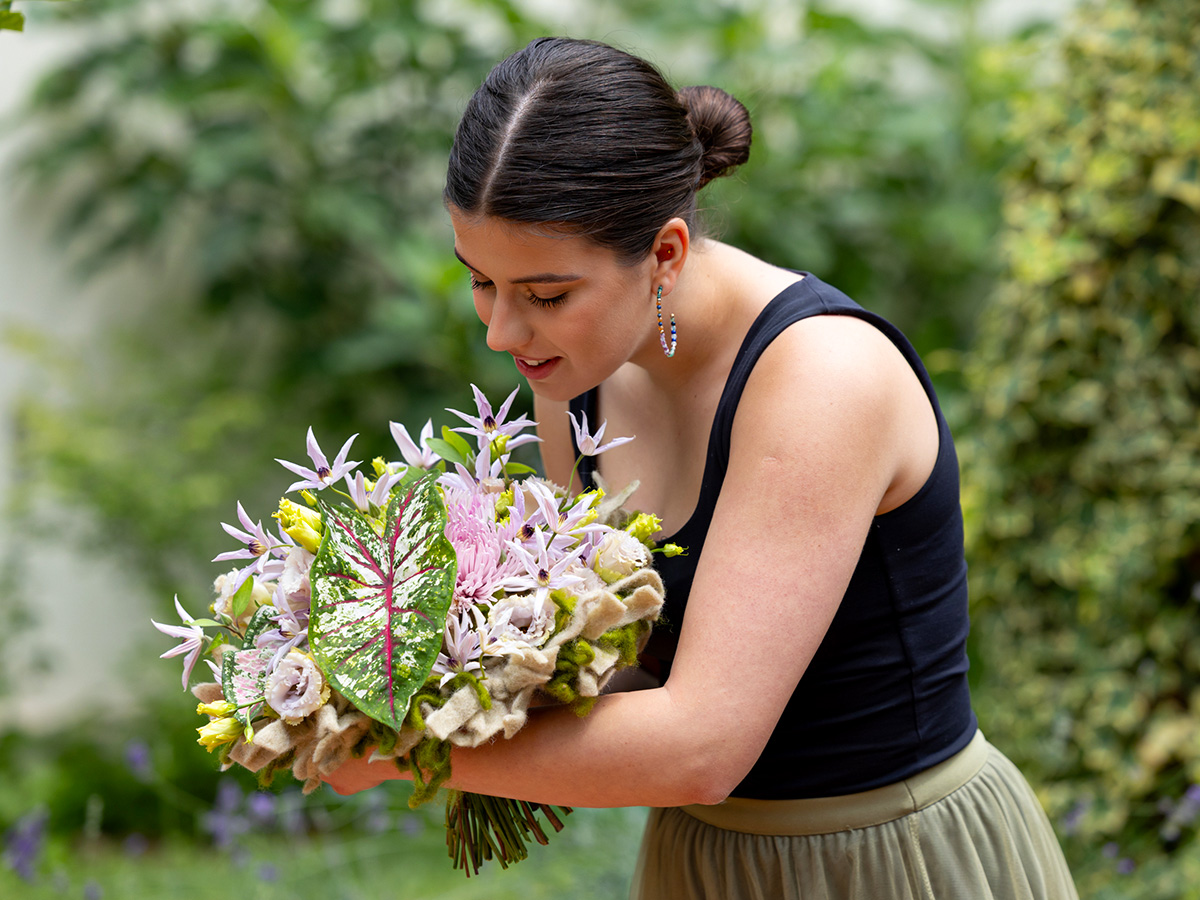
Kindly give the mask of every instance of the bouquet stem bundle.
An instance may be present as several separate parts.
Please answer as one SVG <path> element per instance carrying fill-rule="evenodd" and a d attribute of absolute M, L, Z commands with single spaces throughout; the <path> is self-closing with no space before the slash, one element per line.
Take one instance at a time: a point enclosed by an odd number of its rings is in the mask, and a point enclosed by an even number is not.
<path fill-rule="evenodd" d="M 571 807 L 558 807 L 459 791 L 449 791 L 446 806 L 447 847 L 455 868 L 464 870 L 468 877 L 478 872 L 484 861 L 495 858 L 503 868 L 528 856 L 527 841 L 531 838 L 541 845 L 549 844 L 548 836 L 534 813 L 541 811 L 555 832 L 561 831 L 564 826 L 555 809 L 566 815 L 572 812 Z"/>

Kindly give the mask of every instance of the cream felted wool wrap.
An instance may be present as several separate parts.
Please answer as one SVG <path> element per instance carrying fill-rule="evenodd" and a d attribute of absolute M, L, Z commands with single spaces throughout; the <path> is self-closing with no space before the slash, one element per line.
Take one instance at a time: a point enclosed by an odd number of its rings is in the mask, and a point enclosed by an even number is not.
<path fill-rule="evenodd" d="M 605 588 L 579 595 L 573 615 L 566 625 L 542 647 L 510 655 L 486 672 L 485 686 L 491 698 L 491 709 L 484 709 L 471 685 L 460 688 L 438 709 L 428 705 L 422 708 L 428 732 L 436 738 L 460 746 L 475 747 L 503 732 L 505 738 L 511 738 L 525 723 L 529 706 L 536 690 L 547 683 L 554 674 L 559 648 L 578 637 L 594 643 L 606 632 L 641 620 L 653 621 L 661 608 L 664 596 L 661 578 L 653 569 L 644 569 Z M 595 658 L 580 670 L 575 686 L 583 697 L 596 697 L 615 670 L 618 653 L 593 643 Z"/>
<path fill-rule="evenodd" d="M 543 647 L 517 651 L 487 665 L 483 682 L 491 699 L 491 709 L 484 709 L 473 686 L 460 687 L 439 707 L 422 703 L 425 732 L 406 727 L 400 732 L 394 749 L 384 756 L 376 752 L 371 759 L 403 757 L 426 735 L 460 746 L 476 747 L 500 734 L 509 739 L 525 724 L 529 707 L 538 689 L 546 684 L 555 673 L 559 649 L 572 640 L 583 639 L 590 643 L 595 657 L 579 670 L 575 686 L 581 697 L 597 697 L 617 667 L 618 653 L 595 643 L 604 633 L 639 621 L 654 622 L 664 601 L 664 588 L 659 574 L 648 567 L 607 587 L 579 595 L 571 619 Z M 255 729 L 252 743 L 239 737 L 228 753 L 229 759 L 254 772 L 289 757 L 294 776 L 302 782 L 305 795 L 316 789 L 325 777 L 345 763 L 368 734 L 373 721 L 335 691 L 328 702 L 296 726 L 277 719 Z M 198 684 L 192 693 L 204 703 L 218 702 L 224 696 L 219 683 Z M 640 651 L 649 635 L 648 630 L 639 643 Z"/>

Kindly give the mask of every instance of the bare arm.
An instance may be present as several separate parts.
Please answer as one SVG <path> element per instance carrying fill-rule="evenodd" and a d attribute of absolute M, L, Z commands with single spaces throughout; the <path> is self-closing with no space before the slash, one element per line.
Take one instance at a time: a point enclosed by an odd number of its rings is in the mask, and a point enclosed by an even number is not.
<path fill-rule="evenodd" d="M 603 697 L 585 719 L 561 709 L 538 710 L 515 738 L 453 753 L 453 785 L 464 790 L 577 806 L 664 805 L 718 802 L 730 793 L 754 763 L 833 618 L 855 566 L 870 524 L 898 474 L 912 469 L 914 390 L 928 409 L 918 381 L 885 337 L 859 321 L 829 318 L 787 330 L 767 350 L 747 385 L 735 422 L 730 465 L 695 578 L 670 679 L 662 688 Z M 353 763 L 330 780 L 338 790 L 356 790 L 396 771 Z"/>

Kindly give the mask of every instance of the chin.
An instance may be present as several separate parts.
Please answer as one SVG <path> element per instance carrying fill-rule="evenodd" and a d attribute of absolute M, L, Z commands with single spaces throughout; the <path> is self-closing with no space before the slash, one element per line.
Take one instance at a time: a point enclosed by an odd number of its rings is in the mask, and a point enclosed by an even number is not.
<path fill-rule="evenodd" d="M 553 402 L 567 402 L 582 393 L 586 389 L 573 390 L 568 386 L 553 385 L 538 381 L 526 379 L 533 394 L 542 399 Z"/>

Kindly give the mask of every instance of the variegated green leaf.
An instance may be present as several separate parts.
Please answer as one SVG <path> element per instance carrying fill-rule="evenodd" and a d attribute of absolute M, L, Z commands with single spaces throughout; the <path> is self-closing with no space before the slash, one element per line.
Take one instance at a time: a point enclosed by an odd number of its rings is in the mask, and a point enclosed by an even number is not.
<path fill-rule="evenodd" d="M 456 578 L 456 556 L 445 535 L 446 511 L 433 473 L 407 486 L 390 502 L 379 531 L 374 520 L 351 508 L 321 505 L 326 534 L 311 570 L 312 598 L 309 638 L 313 656 L 333 687 L 368 715 L 399 730 L 413 693 L 423 684 L 437 658 Z"/>
<path fill-rule="evenodd" d="M 237 708 L 232 715 L 241 723 L 248 724 L 259 715 L 262 705 L 259 701 L 264 695 L 268 664 L 274 654 L 274 649 L 250 647 L 236 651 L 228 650 L 224 656 L 222 670 L 222 686 L 225 699 Z"/>

